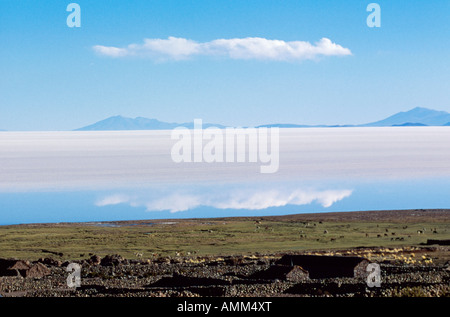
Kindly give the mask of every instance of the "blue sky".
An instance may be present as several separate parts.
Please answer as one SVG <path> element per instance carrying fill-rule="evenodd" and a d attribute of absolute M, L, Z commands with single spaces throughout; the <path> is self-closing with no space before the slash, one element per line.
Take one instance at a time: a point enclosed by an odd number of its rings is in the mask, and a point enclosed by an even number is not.
<path fill-rule="evenodd" d="M 450 112 L 450 40 L 450 2 L 446 0 L 424 1 L 377 1 L 381 8 L 381 28 L 369 28 L 366 24 L 368 1 L 268 1 L 264 0 L 234 1 L 75 1 L 81 6 L 81 28 L 69 28 L 66 24 L 68 1 L 26 1 L 0 0 L 0 129 L 15 130 L 68 130 L 78 128 L 113 115 L 140 116 L 173 122 L 186 122 L 197 118 L 226 125 L 252 125 L 279 122 L 314 124 L 349 124 L 370 122 L 419 106 Z M 166 39 L 170 37 L 182 38 L 205 44 L 218 39 L 241 39 L 254 37 L 271 40 L 307 42 L 313 44 L 325 38 L 351 51 L 351 56 L 320 56 L 316 59 L 287 61 L 201 56 L 191 56 L 182 60 L 159 60 L 146 56 L 129 56 L 116 58 L 96 53 L 93 46 L 124 48 L 131 44 L 141 45 L 145 39 Z"/>

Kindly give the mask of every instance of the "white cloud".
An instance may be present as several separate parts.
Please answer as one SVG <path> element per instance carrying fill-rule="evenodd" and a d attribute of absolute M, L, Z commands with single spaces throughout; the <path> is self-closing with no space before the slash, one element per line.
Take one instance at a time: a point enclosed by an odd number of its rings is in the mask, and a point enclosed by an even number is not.
<path fill-rule="evenodd" d="M 99 54 L 112 57 L 137 56 L 144 56 L 162 60 L 166 59 L 179 60 L 198 55 L 211 56 L 224 56 L 233 59 L 249 59 L 266 60 L 289 61 L 310 59 L 314 59 L 321 56 L 344 56 L 352 54 L 350 50 L 332 42 L 329 38 L 323 38 L 314 44 L 304 41 L 293 41 L 273 40 L 256 37 L 225 39 L 218 39 L 208 42 L 198 42 L 182 38 L 170 37 L 167 39 L 145 39 L 143 44 L 130 44 L 125 48 L 97 45 L 92 48 Z"/>
<path fill-rule="evenodd" d="M 162 211 L 169 210 L 170 212 L 174 212 L 183 211 L 195 208 L 203 205 L 202 198 L 198 196 L 194 195 L 180 194 L 172 194 L 167 196 L 146 202 L 145 205 L 148 211 Z"/>
<path fill-rule="evenodd" d="M 319 203 L 324 207 L 329 207 L 334 203 L 351 195 L 352 191 L 350 190 L 333 190 L 319 191 L 297 190 L 268 190 L 264 191 L 257 191 L 253 193 L 234 193 L 224 200 L 216 200 L 211 203 L 211 206 L 221 209 L 243 209 L 258 210 L 273 207 L 279 207 L 289 205 L 306 205 L 315 202 Z"/>
<path fill-rule="evenodd" d="M 212 207 L 218 209 L 236 209 L 261 210 L 273 207 L 280 207 L 288 205 L 306 205 L 316 202 L 326 208 L 330 207 L 336 202 L 348 197 L 352 194 L 352 190 L 334 190 L 316 191 L 296 189 L 292 190 L 280 189 L 262 190 L 258 189 L 250 190 L 234 189 L 224 192 L 222 188 L 215 191 L 200 194 L 196 193 L 187 194 L 173 193 L 155 198 L 136 197 L 132 199 L 120 199 L 126 195 L 114 195 L 106 197 L 95 204 L 99 206 L 114 205 L 125 202 L 135 207 L 140 206 L 145 206 L 148 211 L 165 211 L 176 212 L 189 210 L 201 206 Z"/>
<path fill-rule="evenodd" d="M 105 55 L 113 57 L 121 57 L 129 55 L 127 49 L 113 47 L 109 47 L 97 45 L 93 47 L 96 52 L 102 55 Z"/>
<path fill-rule="evenodd" d="M 130 202 L 130 197 L 129 197 L 126 195 L 121 195 L 118 194 L 114 195 L 108 196 L 96 202 L 95 205 L 98 206 L 116 205 L 118 204 Z"/>

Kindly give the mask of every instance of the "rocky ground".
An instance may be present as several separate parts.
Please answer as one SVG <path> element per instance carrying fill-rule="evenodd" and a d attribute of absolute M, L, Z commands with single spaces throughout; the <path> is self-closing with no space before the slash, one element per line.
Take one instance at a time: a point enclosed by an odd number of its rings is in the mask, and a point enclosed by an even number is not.
<path fill-rule="evenodd" d="M 284 254 L 260 254 L 232 256 L 189 256 L 125 259 L 118 255 L 111 255 L 101 258 L 93 254 L 87 259 L 74 261 L 81 266 L 80 274 L 81 282 L 79 287 L 68 287 L 68 278 L 71 273 L 66 270 L 70 263 L 47 258 L 43 258 L 32 262 L 22 260 L 0 259 L 0 295 L 4 297 L 111 297 L 201 297 L 205 296 L 226 297 L 275 297 L 310 296 L 365 297 L 424 296 L 433 297 L 450 296 L 449 245 L 429 247 L 379 248 L 365 248 L 336 251 L 303 252 L 304 255 L 328 257 L 359 257 L 365 261 L 379 264 L 381 272 L 381 287 L 368 287 L 367 276 L 359 275 L 355 277 L 341 276 L 322 278 L 310 278 L 307 271 L 294 265 L 280 265 L 280 260 Z"/>

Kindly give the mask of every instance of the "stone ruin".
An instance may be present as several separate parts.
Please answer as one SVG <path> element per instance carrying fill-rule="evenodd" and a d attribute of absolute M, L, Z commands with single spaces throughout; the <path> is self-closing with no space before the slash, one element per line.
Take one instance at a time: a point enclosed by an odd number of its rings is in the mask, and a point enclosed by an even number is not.
<path fill-rule="evenodd" d="M 12 259 L 0 259 L 0 276 L 17 276 L 31 278 L 41 278 L 50 274 L 50 269 L 45 265 L 39 262 L 34 263 L 30 263 L 29 261 L 18 260 Z"/>
<path fill-rule="evenodd" d="M 309 274 L 309 278 L 313 279 L 346 277 L 355 278 L 361 277 L 363 278 L 367 276 L 366 268 L 370 262 L 366 259 L 361 257 L 343 256 L 308 255 L 284 255 L 282 258 L 275 262 L 275 266 L 284 266 L 293 268 L 297 266 L 300 267 Z"/>

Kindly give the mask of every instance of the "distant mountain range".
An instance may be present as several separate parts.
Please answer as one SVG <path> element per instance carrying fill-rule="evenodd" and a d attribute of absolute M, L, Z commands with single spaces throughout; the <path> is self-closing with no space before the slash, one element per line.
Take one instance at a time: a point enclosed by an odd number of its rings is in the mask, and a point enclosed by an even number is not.
<path fill-rule="evenodd" d="M 290 123 L 275 123 L 260 125 L 256 128 L 263 127 L 296 128 L 321 127 L 391 127 L 426 126 L 450 126 L 450 113 L 443 111 L 438 111 L 421 107 L 417 107 L 405 112 L 400 112 L 382 120 L 364 124 L 354 125 L 310 125 Z M 170 130 L 179 127 L 185 127 L 190 129 L 194 128 L 194 122 L 178 123 L 171 123 L 142 117 L 130 118 L 118 115 L 105 119 L 84 127 L 73 130 L 76 131 L 95 131 L 128 130 Z M 202 128 L 215 127 L 222 129 L 227 127 L 223 125 L 211 123 L 203 123 Z M 1 128 L 0 131 L 6 131 Z"/>
<path fill-rule="evenodd" d="M 154 119 L 150 119 L 142 117 L 132 118 L 125 117 L 121 116 L 113 116 L 88 126 L 77 129 L 74 131 L 94 131 L 117 130 L 164 130 L 173 129 L 177 127 L 185 127 L 190 129 L 194 128 L 194 122 L 182 123 L 172 123 L 164 122 Z M 223 125 L 215 124 L 203 123 L 202 126 L 204 128 L 210 127 L 225 128 Z"/>
<path fill-rule="evenodd" d="M 313 125 L 291 124 L 280 123 L 261 125 L 256 127 L 302 128 L 309 127 L 370 127 L 407 126 L 450 126 L 450 113 L 419 107 L 405 112 L 400 112 L 380 121 L 357 125 Z M 128 130 L 167 130 L 182 126 L 191 129 L 195 126 L 193 122 L 183 123 L 172 123 L 164 122 L 154 119 L 142 118 L 144 117 L 131 118 L 120 116 L 113 116 L 93 124 L 74 130 L 77 131 Z M 224 128 L 226 127 L 219 124 L 203 123 L 203 128 L 211 127 Z"/>
<path fill-rule="evenodd" d="M 406 112 L 400 112 L 385 119 L 370 123 L 355 125 L 313 125 L 315 126 L 308 125 L 286 124 L 275 124 L 261 125 L 265 127 L 283 127 L 287 128 L 314 127 L 378 127 L 401 126 L 450 126 L 450 113 L 419 107 L 413 109 Z"/>

